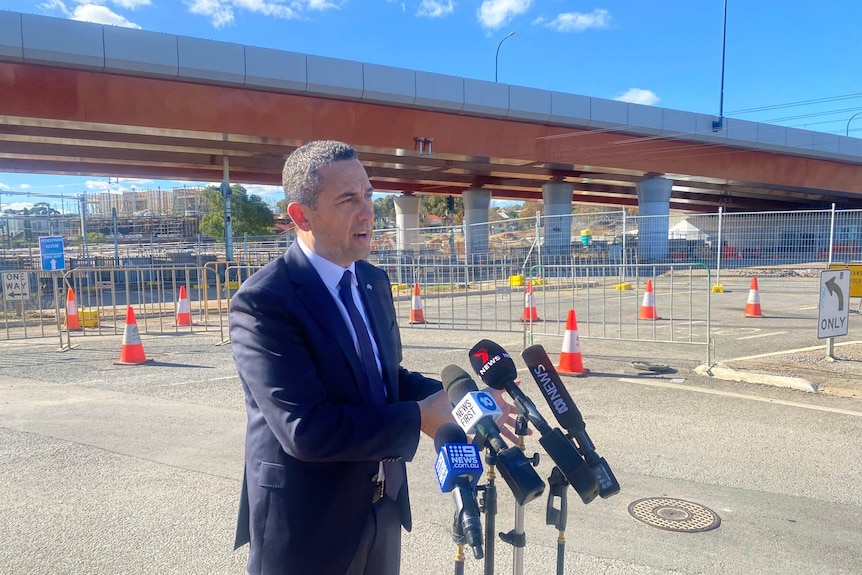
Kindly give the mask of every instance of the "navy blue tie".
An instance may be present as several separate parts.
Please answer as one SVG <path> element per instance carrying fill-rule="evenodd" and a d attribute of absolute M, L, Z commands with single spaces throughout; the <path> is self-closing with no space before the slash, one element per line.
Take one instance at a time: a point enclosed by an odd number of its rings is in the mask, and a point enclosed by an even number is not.
<path fill-rule="evenodd" d="M 339 283 L 339 296 L 347 311 L 358 340 L 359 345 L 360 357 L 366 376 L 372 399 L 375 404 L 382 404 L 386 402 L 382 379 L 381 379 L 368 330 L 354 302 L 352 291 L 352 273 L 347 269 Z"/>
<path fill-rule="evenodd" d="M 369 386 L 372 399 L 375 404 L 386 404 L 386 399 L 383 381 L 381 379 L 368 330 L 354 302 L 352 291 L 352 273 L 346 269 L 339 283 L 339 296 L 347 311 L 358 340 L 360 352 L 360 356 Z M 394 500 L 397 496 L 404 479 L 404 475 L 401 462 L 387 461 L 383 463 L 386 478 L 384 486 L 386 496 Z"/>

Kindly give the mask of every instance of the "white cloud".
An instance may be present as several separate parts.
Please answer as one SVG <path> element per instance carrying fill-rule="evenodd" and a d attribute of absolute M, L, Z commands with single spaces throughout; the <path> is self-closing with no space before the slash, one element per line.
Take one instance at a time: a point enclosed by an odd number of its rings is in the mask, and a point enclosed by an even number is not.
<path fill-rule="evenodd" d="M 19 186 L 20 189 L 29 189 L 33 187 L 29 184 L 24 183 Z M 0 184 L 0 188 L 2 188 L 2 184 Z"/>
<path fill-rule="evenodd" d="M 151 0 L 111 0 L 111 2 L 119 7 L 126 9 L 133 10 L 143 6 L 147 6 L 151 5 Z"/>
<path fill-rule="evenodd" d="M 494 29 L 498 28 L 510 22 L 513 18 L 522 14 L 528 11 L 532 5 L 533 0 L 485 0 L 477 11 L 478 18 L 482 26 Z"/>
<path fill-rule="evenodd" d="M 73 20 L 131 28 L 139 29 L 142 27 L 117 14 L 105 6 L 94 4 L 84 4 L 76 7 L 72 13 L 71 18 Z"/>
<path fill-rule="evenodd" d="M 3 204 L 3 209 L 4 211 L 8 209 L 16 211 L 20 211 L 24 209 L 30 209 L 35 205 L 30 202 L 16 202 L 9 204 Z"/>
<path fill-rule="evenodd" d="M 208 17 L 215 28 L 221 28 L 234 23 L 236 13 L 245 11 L 282 19 L 297 19 L 306 11 L 320 11 L 339 8 L 341 1 L 321 0 L 184 0 L 191 13 Z"/>
<path fill-rule="evenodd" d="M 11 190 L 11 187 L 8 185 L 1 182 L 0 183 L 0 190 Z"/>
<path fill-rule="evenodd" d="M 49 11 L 58 10 L 63 13 L 66 17 L 70 16 L 70 12 L 63 2 L 60 0 L 49 0 L 37 6 L 44 10 Z"/>
<path fill-rule="evenodd" d="M 552 20 L 544 24 L 549 28 L 553 29 L 560 32 L 579 32 L 593 28 L 608 28 L 613 19 L 607 10 L 601 9 L 596 9 L 590 13 L 580 13 L 576 12 L 562 13 Z"/>
<path fill-rule="evenodd" d="M 121 177 L 117 178 L 117 182 L 122 182 L 131 184 L 135 185 L 149 185 L 154 184 L 154 181 L 150 179 L 136 178 L 127 178 Z"/>
<path fill-rule="evenodd" d="M 423 0 L 417 10 L 416 15 L 424 17 L 435 18 L 445 16 L 452 13 L 455 5 L 454 0 Z"/>
<path fill-rule="evenodd" d="M 101 191 L 108 190 L 111 186 L 110 182 L 98 180 L 95 181 L 91 180 L 87 180 L 84 185 L 89 190 L 96 190 Z"/>
<path fill-rule="evenodd" d="M 638 104 L 649 105 L 653 105 L 659 102 L 660 98 L 652 91 L 638 88 L 632 88 L 627 91 L 614 98 L 614 100 Z"/>
<path fill-rule="evenodd" d="M 284 197 L 284 190 L 281 186 L 252 184 L 243 184 L 244 187 L 249 195 L 256 195 L 265 198 L 268 196 L 277 195 L 279 200 Z"/>

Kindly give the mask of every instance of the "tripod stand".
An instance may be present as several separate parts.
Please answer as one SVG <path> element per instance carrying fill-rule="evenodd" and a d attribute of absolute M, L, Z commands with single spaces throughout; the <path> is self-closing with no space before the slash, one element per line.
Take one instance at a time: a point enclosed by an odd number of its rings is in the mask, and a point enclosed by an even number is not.
<path fill-rule="evenodd" d="M 485 461 L 488 466 L 486 474 L 487 481 L 486 485 L 477 487 L 477 491 L 481 492 L 482 496 L 479 503 L 479 510 L 486 515 L 485 528 L 485 550 L 484 575 L 494 575 L 495 531 L 495 517 L 497 513 L 497 494 L 495 482 L 496 474 L 495 468 L 496 462 L 496 456 L 492 450 L 488 449 L 486 453 Z"/>
<path fill-rule="evenodd" d="M 565 550 L 565 532 L 567 517 L 567 489 L 568 483 L 560 469 L 555 466 L 548 480 L 549 490 L 548 499 L 546 509 L 546 524 L 555 526 L 558 531 L 557 548 L 557 568 L 556 575 L 563 575 L 564 570 Z M 554 499 L 560 499 L 559 509 L 554 507 Z"/>
<path fill-rule="evenodd" d="M 500 539 L 513 546 L 513 575 L 523 575 L 524 569 L 524 548 L 526 544 L 526 539 L 524 529 L 524 505 L 516 502 L 514 517 L 515 524 L 513 529 L 507 533 L 499 533 Z M 515 432 L 518 437 L 518 447 L 523 451 L 525 448 L 524 438 L 527 433 L 527 420 L 523 415 L 519 414 L 516 419 L 515 428 Z M 539 462 L 539 457 L 538 453 L 534 453 L 532 457 L 528 458 L 533 467 L 537 466 Z"/>

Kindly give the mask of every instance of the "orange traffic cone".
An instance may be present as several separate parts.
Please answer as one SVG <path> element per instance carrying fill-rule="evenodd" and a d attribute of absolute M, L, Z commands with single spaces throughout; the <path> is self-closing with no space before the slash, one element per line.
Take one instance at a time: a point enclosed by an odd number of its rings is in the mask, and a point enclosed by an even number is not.
<path fill-rule="evenodd" d="M 141 364 L 148 361 L 145 355 L 138 330 L 132 306 L 128 306 L 124 333 L 119 361 L 116 363 L 123 364 Z"/>
<path fill-rule="evenodd" d="M 758 283 L 757 278 L 753 277 L 750 285 L 750 289 L 744 313 L 744 317 L 763 317 L 760 303 Z"/>
<path fill-rule="evenodd" d="M 82 331 L 82 327 L 79 321 L 77 304 L 75 298 L 74 290 L 70 287 L 67 292 L 66 309 L 66 316 L 65 327 L 67 331 Z"/>
<path fill-rule="evenodd" d="M 418 282 L 414 283 L 409 320 L 409 324 L 426 324 L 422 307 L 419 285 Z"/>
<path fill-rule="evenodd" d="M 190 305 L 187 295 L 185 285 L 181 285 L 179 295 L 176 318 L 176 326 L 191 326 L 192 324 L 191 320 Z"/>
<path fill-rule="evenodd" d="M 646 285 L 645 291 L 639 315 L 639 319 L 650 320 L 654 320 L 658 319 L 655 309 L 655 300 L 652 282 L 651 279 L 648 279 Z"/>
<path fill-rule="evenodd" d="M 522 322 L 537 322 L 542 321 L 538 315 L 533 296 L 532 284 L 531 280 L 526 282 L 525 299 L 525 304 L 521 319 Z"/>
<path fill-rule="evenodd" d="M 576 315 L 574 309 L 569 309 L 562 348 L 557 369 L 558 373 L 569 374 L 582 374 L 588 372 L 583 366 L 582 356 L 577 329 Z"/>

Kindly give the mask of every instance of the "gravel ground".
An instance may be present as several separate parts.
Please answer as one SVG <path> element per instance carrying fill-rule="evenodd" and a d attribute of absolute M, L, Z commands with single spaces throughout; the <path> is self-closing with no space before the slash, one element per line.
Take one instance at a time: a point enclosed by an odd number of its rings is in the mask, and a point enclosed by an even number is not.
<path fill-rule="evenodd" d="M 819 393 L 862 399 L 862 343 L 835 344 L 833 358 L 827 358 L 825 342 L 823 347 L 809 351 L 775 355 L 762 358 L 724 362 L 727 366 L 739 371 L 750 371 L 803 378 L 817 385 Z"/>

